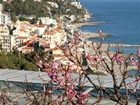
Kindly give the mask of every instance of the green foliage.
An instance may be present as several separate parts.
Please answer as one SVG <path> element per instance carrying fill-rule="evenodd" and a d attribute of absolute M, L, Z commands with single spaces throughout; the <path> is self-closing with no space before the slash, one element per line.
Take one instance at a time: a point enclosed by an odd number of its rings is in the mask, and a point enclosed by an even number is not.
<path fill-rule="evenodd" d="M 20 53 L 15 51 L 16 52 L 12 52 L 5 54 L 7 53 L 1 52 L 0 53 L 0 69 L 7 69 L 5 68 L 14 69 L 20 69 L 23 70 L 21 69 L 28 70 L 35 70 L 33 71 L 38 70 L 37 66 L 36 66 L 35 62 L 32 61 L 26 58 L 26 56 Z"/>
<path fill-rule="evenodd" d="M 30 21 L 30 20 L 21 16 L 20 18 L 19 16 L 19 20 L 22 21 Z"/>
<path fill-rule="evenodd" d="M 38 47 L 38 43 L 37 43 L 35 52 L 32 52 L 28 54 L 23 54 L 19 52 L 15 49 L 13 49 L 13 52 L 5 53 L 2 49 L 0 52 L 0 69 L 6 69 L 6 68 L 10 69 L 25 70 L 30 70 L 37 71 L 38 69 L 37 64 L 36 66 L 35 56 L 37 55 L 41 57 L 42 59 L 45 58 L 46 58 L 46 62 L 50 61 L 54 58 L 52 57 L 50 52 L 44 52 L 44 48 L 42 46 Z"/>
<path fill-rule="evenodd" d="M 81 17 L 84 15 L 85 11 L 85 9 L 83 8 L 79 9 L 76 7 L 72 5 L 70 0 L 42 0 L 42 2 L 38 2 L 33 0 L 25 0 L 24 2 L 21 0 L 14 0 L 10 3 L 3 2 L 4 10 L 11 13 L 12 19 L 14 21 L 16 20 L 16 16 L 20 17 L 21 15 L 30 16 L 34 15 L 36 18 L 41 17 L 47 16 L 50 17 L 57 17 L 63 14 L 66 15 L 73 15 L 77 16 L 77 15 Z M 47 2 L 53 2 L 57 4 L 59 8 L 53 7 Z"/>
<path fill-rule="evenodd" d="M 3 3 L 3 0 L 0 0 L 0 3 Z"/>
<path fill-rule="evenodd" d="M 45 3 L 41 2 L 37 2 L 33 0 L 27 0 L 23 2 L 22 0 L 14 0 L 10 3 L 6 3 L 6 2 L 3 4 L 4 8 L 5 11 L 10 12 L 13 18 L 11 19 L 15 19 L 15 16 L 25 15 L 29 16 L 27 15 L 35 15 L 36 17 L 40 17 L 47 16 L 48 14 L 48 10 L 47 8 L 48 6 L 46 2 Z"/>
<path fill-rule="evenodd" d="M 17 19 L 15 12 L 11 12 L 11 19 L 12 19 L 14 23 L 15 21 L 16 23 Z"/>
<path fill-rule="evenodd" d="M 2 44 L 0 42 L 0 51 L 4 50 L 2 48 Z"/>
<path fill-rule="evenodd" d="M 32 24 L 36 24 L 38 20 L 37 18 L 32 18 L 34 19 L 30 20 L 31 25 Z"/>

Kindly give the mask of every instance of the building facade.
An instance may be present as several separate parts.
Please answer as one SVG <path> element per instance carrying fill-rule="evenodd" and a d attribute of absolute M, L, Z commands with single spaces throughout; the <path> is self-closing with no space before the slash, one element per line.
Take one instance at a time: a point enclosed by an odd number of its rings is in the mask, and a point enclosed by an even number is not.
<path fill-rule="evenodd" d="M 6 12 L 3 12 L 3 6 L 4 5 L 0 4 L 0 24 L 4 24 L 4 25 L 12 22 L 11 19 L 10 14 Z"/>

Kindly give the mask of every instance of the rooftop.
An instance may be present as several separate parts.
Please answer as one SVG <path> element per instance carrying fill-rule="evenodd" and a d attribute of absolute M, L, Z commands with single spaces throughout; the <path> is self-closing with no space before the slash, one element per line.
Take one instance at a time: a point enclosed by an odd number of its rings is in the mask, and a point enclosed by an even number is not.
<path fill-rule="evenodd" d="M 38 72 L 33 71 L 19 70 L 4 69 L 0 69 L 0 81 L 14 82 L 31 83 L 37 83 L 44 84 L 51 80 L 48 76 L 46 72 L 42 72 L 38 71 Z M 104 87 L 113 87 L 113 84 L 111 76 L 105 76 L 101 75 L 100 78 Z M 135 78 L 128 78 L 126 81 L 126 82 L 128 86 L 128 88 L 132 88 L 131 87 L 136 80 Z M 97 75 L 89 75 L 89 76 L 93 82 L 94 83 L 97 85 L 99 84 L 98 78 L 99 78 Z M 78 74 L 73 73 L 72 76 L 74 79 L 78 78 Z M 89 82 L 86 82 L 85 85 L 86 86 L 91 86 L 93 85 Z M 121 82 L 120 77 L 118 77 L 117 82 L 119 83 Z M 138 84 L 137 87 L 138 90 L 140 88 Z M 87 78 L 85 81 L 88 81 Z"/>
<path fill-rule="evenodd" d="M 46 72 L 36 72 L 32 71 L 18 70 L 4 69 L 0 69 L 0 81 L 14 82 L 18 82 L 33 83 L 41 83 L 42 84 L 46 82 L 47 79 L 49 82 L 50 78 L 47 76 Z"/>

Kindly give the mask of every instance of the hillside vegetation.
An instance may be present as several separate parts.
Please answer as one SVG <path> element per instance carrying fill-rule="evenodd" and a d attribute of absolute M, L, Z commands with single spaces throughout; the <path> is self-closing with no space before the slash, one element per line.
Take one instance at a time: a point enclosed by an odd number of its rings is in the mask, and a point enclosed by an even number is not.
<path fill-rule="evenodd" d="M 4 11 L 9 12 L 11 14 L 12 20 L 13 20 L 17 19 L 14 17 L 23 15 L 26 16 L 33 16 L 37 18 L 40 17 L 48 16 L 49 17 L 57 17 L 63 15 L 74 15 L 79 18 L 83 17 L 86 11 L 85 10 L 82 6 L 82 8 L 77 8 L 76 6 L 72 5 L 70 0 L 43 0 L 40 2 L 39 2 L 32 0 L 25 0 L 24 2 L 21 0 L 14 0 L 10 3 L 5 2 L 3 3 L 4 9 Z M 52 2 L 57 5 L 57 7 L 50 4 L 50 2 Z"/>
<path fill-rule="evenodd" d="M 1 58 L 0 63 L 0 69 L 8 69 L 6 68 L 10 69 L 25 70 L 30 70 L 37 71 L 38 69 L 34 61 L 29 57 L 31 55 L 27 55 L 21 54 L 17 52 L 11 52 L 7 53 L 3 52 L 0 52 L 0 60 Z"/>

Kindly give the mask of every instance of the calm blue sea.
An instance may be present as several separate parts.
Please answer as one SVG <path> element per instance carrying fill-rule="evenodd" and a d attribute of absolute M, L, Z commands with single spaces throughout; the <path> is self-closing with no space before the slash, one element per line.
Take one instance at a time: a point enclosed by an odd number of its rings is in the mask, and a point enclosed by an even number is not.
<path fill-rule="evenodd" d="M 134 0 L 120 0 L 115 0 L 111 1 L 105 0 L 81 0 L 82 5 L 84 5 L 89 11 L 89 12 L 93 14 L 93 18 L 91 18 L 91 21 L 104 21 L 107 23 L 105 24 L 104 24 L 96 26 L 86 26 L 81 28 L 82 30 L 87 31 L 91 31 L 96 32 L 101 29 L 104 32 L 110 33 L 113 36 L 110 38 L 104 40 L 107 42 L 116 43 L 133 44 L 139 44 L 140 46 L 140 0 L 136 1 L 138 0 L 132 1 Z"/>

